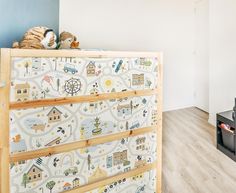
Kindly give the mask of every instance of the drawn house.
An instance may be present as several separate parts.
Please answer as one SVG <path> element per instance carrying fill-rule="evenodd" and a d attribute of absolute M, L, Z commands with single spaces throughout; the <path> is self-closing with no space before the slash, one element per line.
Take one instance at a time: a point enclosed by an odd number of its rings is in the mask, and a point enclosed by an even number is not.
<path fill-rule="evenodd" d="M 18 101 L 25 101 L 29 99 L 30 85 L 27 83 L 23 83 L 25 84 L 16 84 L 15 87 L 15 99 Z"/>
<path fill-rule="evenodd" d="M 132 74 L 132 85 L 135 86 L 140 86 L 144 85 L 144 74 Z"/>
<path fill-rule="evenodd" d="M 93 61 L 89 62 L 89 63 L 86 67 L 87 72 L 87 76 L 95 76 L 96 74 L 96 69 L 95 62 L 91 62 Z"/>
<path fill-rule="evenodd" d="M 66 182 L 63 187 L 63 190 L 66 191 L 71 189 L 72 187 L 70 183 Z"/>
<path fill-rule="evenodd" d="M 145 145 L 146 137 L 141 137 L 137 139 L 136 140 L 136 150 L 145 150 Z"/>
<path fill-rule="evenodd" d="M 113 153 L 113 165 L 115 166 L 121 164 L 122 164 L 126 161 L 128 160 L 127 157 L 127 150 L 125 150 L 121 152 L 117 152 Z"/>
<path fill-rule="evenodd" d="M 97 168 L 93 174 L 88 178 L 88 182 L 90 183 L 95 182 L 107 177 L 108 175 L 106 171 L 101 169 L 102 168 L 98 167 Z"/>
<path fill-rule="evenodd" d="M 79 186 L 80 185 L 80 181 L 79 178 L 75 178 L 72 182 L 73 184 L 73 188 L 75 188 Z"/>
<path fill-rule="evenodd" d="M 27 151 L 27 149 L 26 144 L 24 139 L 23 138 L 22 140 L 20 135 L 18 135 L 14 137 L 13 140 L 10 144 L 11 154 L 17 153 L 21 153 Z M 15 165 L 20 164 L 18 165 L 24 164 L 27 162 L 24 160 L 21 161 L 17 161 L 19 162 L 14 163 Z"/>
<path fill-rule="evenodd" d="M 31 168 L 28 170 L 27 174 L 29 182 L 29 183 L 38 181 L 42 180 L 42 172 L 44 171 L 37 166 L 33 164 Z"/>
<path fill-rule="evenodd" d="M 118 116 L 129 115 L 132 113 L 131 105 L 130 104 L 126 104 L 124 105 L 118 105 L 117 109 L 118 115 Z"/>
<path fill-rule="evenodd" d="M 48 117 L 48 123 L 56 122 L 61 121 L 61 118 L 62 112 L 60 111 L 55 107 L 53 107 L 49 112 L 47 115 Z"/>

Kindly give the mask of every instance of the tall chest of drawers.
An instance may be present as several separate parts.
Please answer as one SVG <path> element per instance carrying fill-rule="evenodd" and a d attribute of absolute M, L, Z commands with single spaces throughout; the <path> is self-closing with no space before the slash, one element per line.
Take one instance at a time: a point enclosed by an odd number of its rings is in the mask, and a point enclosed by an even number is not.
<path fill-rule="evenodd" d="M 29 193 L 66 192 L 73 193 L 77 192 L 86 193 L 161 193 L 162 149 L 162 54 L 154 52 L 126 52 L 59 50 L 28 50 L 2 49 L 1 53 L 0 100 L 1 104 L 0 115 L 1 119 L 0 126 L 0 138 L 1 193 Z"/>

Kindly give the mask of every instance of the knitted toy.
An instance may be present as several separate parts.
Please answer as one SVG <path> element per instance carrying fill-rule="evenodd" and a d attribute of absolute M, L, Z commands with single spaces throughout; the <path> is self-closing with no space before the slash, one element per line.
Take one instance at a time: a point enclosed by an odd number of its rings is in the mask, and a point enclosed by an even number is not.
<path fill-rule="evenodd" d="M 68 32 L 62 32 L 60 35 L 59 44 L 58 48 L 61 49 L 74 49 L 79 48 L 79 42 L 77 42 L 77 38 L 72 34 Z"/>
<path fill-rule="evenodd" d="M 55 49 L 57 46 L 57 42 L 56 44 L 57 38 L 57 37 L 53 30 L 46 27 L 35 27 L 30 29 L 24 34 L 24 35 L 21 41 L 19 42 L 14 42 L 12 46 L 13 48 L 30 49 Z"/>

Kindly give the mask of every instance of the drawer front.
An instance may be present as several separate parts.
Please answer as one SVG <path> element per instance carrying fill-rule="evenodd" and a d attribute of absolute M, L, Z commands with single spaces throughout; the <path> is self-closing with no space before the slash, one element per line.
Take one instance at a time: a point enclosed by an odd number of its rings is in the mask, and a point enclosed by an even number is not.
<path fill-rule="evenodd" d="M 11 110 L 10 129 L 10 144 L 11 154 L 21 153 L 27 151 L 50 147 L 67 143 L 100 137 L 107 135 L 148 127 L 155 127 L 157 123 L 157 101 L 156 96 L 145 96 L 143 97 L 138 97 L 128 98 L 121 100 L 108 100 L 91 103 L 76 104 L 70 105 L 55 106 L 16 110 Z"/>
<path fill-rule="evenodd" d="M 119 92 L 131 90 L 136 90 L 151 89 L 156 88 L 158 64 L 157 58 L 32 58 L 29 57 L 25 58 L 12 58 L 11 101 L 19 101 L 36 100 L 48 98 L 63 97 L 87 95 L 101 93 L 106 93 Z"/>
<path fill-rule="evenodd" d="M 11 193 L 28 192 L 36 192 L 41 193 L 42 189 L 46 191 L 52 190 L 52 192 L 60 192 L 72 189 L 84 185 L 99 181 L 108 177 L 127 172 L 140 168 L 144 166 L 155 162 L 157 157 L 156 140 L 156 133 L 150 133 L 142 135 L 128 138 L 103 144 L 77 150 L 31 160 L 22 161 L 12 164 L 10 168 L 11 174 Z M 135 184 L 132 188 L 136 189 L 140 185 L 145 183 L 147 179 L 155 177 L 148 173 L 145 177 L 138 177 L 130 180 Z M 122 187 L 128 186 L 126 182 Z M 143 183 L 137 183 L 140 179 Z M 149 180 L 146 188 L 149 188 Z M 150 183 L 154 183 L 152 180 Z"/>

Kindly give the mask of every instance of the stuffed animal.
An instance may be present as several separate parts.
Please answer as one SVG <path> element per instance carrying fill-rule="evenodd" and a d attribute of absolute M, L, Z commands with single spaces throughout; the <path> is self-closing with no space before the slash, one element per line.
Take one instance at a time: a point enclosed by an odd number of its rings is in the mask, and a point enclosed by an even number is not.
<path fill-rule="evenodd" d="M 12 46 L 13 48 L 30 49 L 55 49 L 57 46 L 57 42 L 56 44 L 57 38 L 57 37 L 53 30 L 46 27 L 35 27 L 30 29 L 24 34 L 24 35 L 21 41 L 22 42 L 14 42 Z"/>
<path fill-rule="evenodd" d="M 74 49 L 79 48 L 79 42 L 77 42 L 77 38 L 72 34 L 68 32 L 62 32 L 60 35 L 59 44 L 58 48 L 61 49 Z"/>

